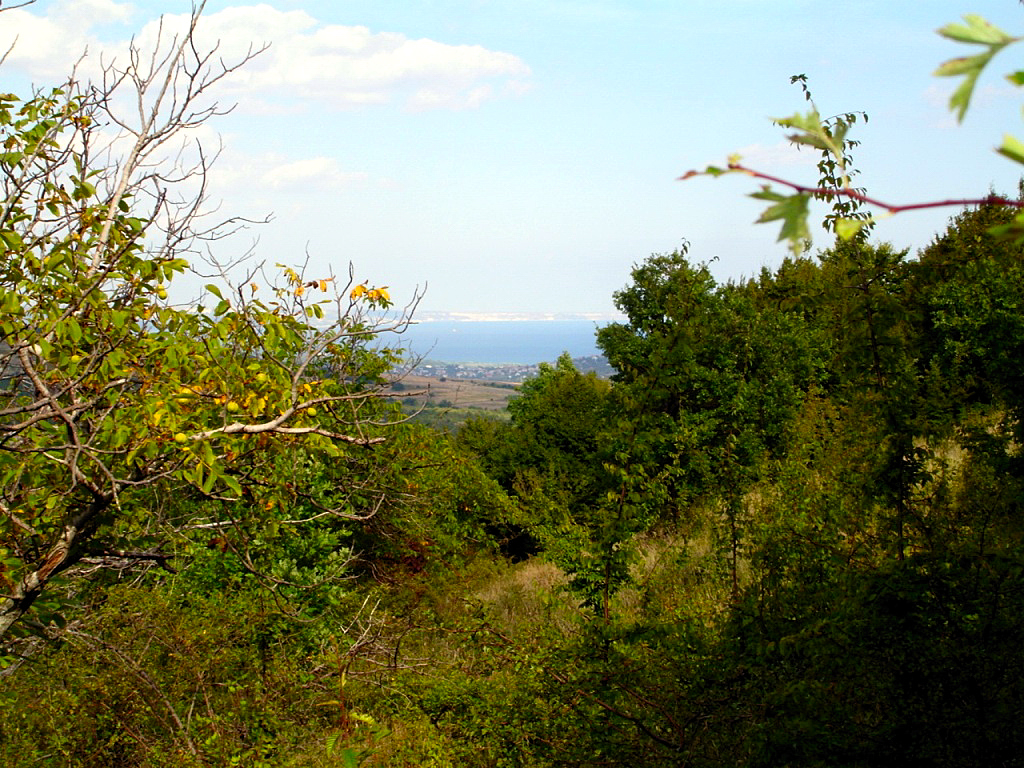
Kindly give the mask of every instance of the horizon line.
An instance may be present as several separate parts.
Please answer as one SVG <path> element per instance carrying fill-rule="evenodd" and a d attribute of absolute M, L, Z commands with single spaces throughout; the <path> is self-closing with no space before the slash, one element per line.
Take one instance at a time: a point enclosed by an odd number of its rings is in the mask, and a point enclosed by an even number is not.
<path fill-rule="evenodd" d="M 623 315 L 612 313 L 534 312 L 475 312 L 453 311 L 425 311 L 416 313 L 413 319 L 414 324 L 418 322 L 505 322 L 528 321 L 571 321 L 616 322 L 626 319 Z"/>

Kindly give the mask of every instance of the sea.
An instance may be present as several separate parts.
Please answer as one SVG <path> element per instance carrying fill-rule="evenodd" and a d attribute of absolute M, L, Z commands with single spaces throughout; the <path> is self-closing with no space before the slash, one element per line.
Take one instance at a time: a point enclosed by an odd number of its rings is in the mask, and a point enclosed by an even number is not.
<path fill-rule="evenodd" d="M 450 363 L 513 364 L 529 365 L 544 362 L 554 362 L 566 350 L 573 358 L 600 354 L 595 342 L 595 334 L 599 324 L 592 320 L 490 320 L 484 321 L 460 320 L 456 321 L 424 321 L 409 326 L 404 332 L 399 343 L 415 356 L 428 360 Z"/>

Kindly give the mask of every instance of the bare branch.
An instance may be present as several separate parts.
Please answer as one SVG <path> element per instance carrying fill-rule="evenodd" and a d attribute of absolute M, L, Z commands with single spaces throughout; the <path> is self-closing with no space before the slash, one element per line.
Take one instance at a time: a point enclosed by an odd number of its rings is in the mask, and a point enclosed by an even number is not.
<path fill-rule="evenodd" d="M 958 207 L 978 205 L 1000 205 L 1019 209 L 1024 207 L 1024 200 L 1014 200 L 994 194 L 979 198 L 952 199 L 908 204 L 890 204 L 872 197 L 856 189 L 848 187 L 810 187 L 749 168 L 737 163 L 731 163 L 727 166 L 729 171 L 742 173 L 752 177 L 787 187 L 798 193 L 818 198 L 840 197 L 859 201 L 882 209 L 886 212 L 892 214 L 909 211 L 943 207 Z M 703 173 L 691 170 L 676 180 L 686 180 Z"/>

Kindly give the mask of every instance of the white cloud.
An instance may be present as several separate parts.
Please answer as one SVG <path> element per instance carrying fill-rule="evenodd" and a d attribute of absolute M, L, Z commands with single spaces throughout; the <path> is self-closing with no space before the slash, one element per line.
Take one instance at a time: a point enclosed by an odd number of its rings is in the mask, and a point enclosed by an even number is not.
<path fill-rule="evenodd" d="M 249 51 L 269 43 L 269 48 L 218 86 L 218 97 L 224 101 L 238 101 L 241 109 L 248 112 L 345 109 L 396 102 L 411 110 L 472 108 L 499 95 L 518 95 L 525 90 L 530 68 L 517 56 L 476 45 L 452 45 L 429 39 L 412 39 L 397 33 L 373 32 L 366 27 L 322 24 L 304 10 L 282 11 L 265 4 L 230 7 L 202 17 L 196 35 L 201 50 L 217 46 L 217 58 L 230 62 L 242 60 Z M 34 78 L 62 79 L 86 47 L 91 52 L 85 73 L 97 77 L 100 54 L 106 62 L 119 54 L 122 60 L 129 41 L 99 40 L 90 19 L 127 20 L 131 7 L 113 0 L 68 0 L 53 7 L 46 16 L 34 15 L 31 8 L 4 12 L 0 41 L 0 51 L 17 35 L 20 41 L 6 64 L 26 71 Z M 172 32 L 184 30 L 189 16 L 178 14 L 147 22 L 133 39 L 143 51 L 151 51 L 162 34 L 165 46 Z"/>
<path fill-rule="evenodd" d="M 55 84 L 66 79 L 78 61 L 87 50 L 95 51 L 99 47 L 90 32 L 96 27 L 98 18 L 110 21 L 126 20 L 132 12 L 129 5 L 108 0 L 64 0 L 53 5 L 46 16 L 33 14 L 31 7 L 6 10 L 0 16 L 0 52 L 10 51 L 5 64 L 22 70 L 35 79 L 47 80 Z"/>
<path fill-rule="evenodd" d="M 738 150 L 740 161 L 745 167 L 769 173 L 773 168 L 799 167 L 812 167 L 819 161 L 819 156 L 816 150 L 806 147 L 801 148 L 786 139 L 771 145 L 765 145 L 760 143 L 748 145 Z"/>
<path fill-rule="evenodd" d="M 252 6 L 212 15 L 204 34 L 213 34 L 223 41 L 267 40 L 272 46 L 233 80 L 232 85 L 264 100 L 279 102 L 301 101 L 313 108 L 347 108 L 398 101 L 413 109 L 473 107 L 502 91 L 496 84 L 510 90 L 514 84 L 529 75 L 529 69 L 519 57 L 473 45 L 451 45 L 428 39 L 411 39 L 396 33 L 375 33 L 362 26 L 319 25 L 302 11 L 283 12 L 264 6 Z M 280 31 L 261 37 L 259 32 L 269 25 Z M 234 42 L 235 54 L 241 53 L 241 46 Z"/>
<path fill-rule="evenodd" d="M 251 192 L 321 192 L 335 190 L 367 180 L 369 175 L 364 172 L 343 170 L 337 159 L 321 156 L 299 159 L 290 159 L 272 153 L 244 156 L 225 153 L 210 171 L 211 186 L 221 195 L 227 190 L 245 190 Z"/>
<path fill-rule="evenodd" d="M 297 189 L 308 192 L 313 188 L 328 189 L 341 187 L 353 182 L 364 181 L 368 175 L 363 172 L 348 172 L 342 171 L 336 159 L 319 156 L 310 158 L 277 164 L 262 173 L 260 182 L 274 189 Z"/>

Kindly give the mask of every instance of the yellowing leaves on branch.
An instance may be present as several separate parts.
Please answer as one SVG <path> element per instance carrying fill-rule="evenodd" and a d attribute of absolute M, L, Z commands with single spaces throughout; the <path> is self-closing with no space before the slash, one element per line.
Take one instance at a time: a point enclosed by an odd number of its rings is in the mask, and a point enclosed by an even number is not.
<path fill-rule="evenodd" d="M 392 303 L 391 298 L 386 285 L 379 288 L 369 288 L 367 283 L 356 285 L 350 292 L 350 300 L 355 301 L 362 299 L 373 305 L 385 308 L 389 307 Z"/>
<path fill-rule="evenodd" d="M 207 518 L 189 524 L 219 526 L 258 512 L 246 502 L 251 487 L 283 508 L 288 494 L 278 463 L 300 447 L 337 455 L 385 440 L 392 412 L 383 399 L 383 376 L 395 363 L 398 354 L 366 345 L 379 334 L 405 327 L 409 312 L 389 320 L 369 319 L 354 300 L 363 296 L 371 309 L 391 306 L 387 289 L 357 286 L 348 302 L 340 295 L 306 306 L 306 289 L 328 293 L 333 278 L 306 278 L 301 268 L 282 265 L 289 290 L 270 290 L 275 299 L 261 302 L 255 268 L 232 285 L 232 271 L 224 267 L 220 284 L 206 287 L 217 303 L 170 306 L 163 302 L 173 281 L 190 268 L 185 255 L 201 247 L 215 250 L 221 229 L 206 222 L 204 200 L 172 179 L 201 180 L 207 169 L 200 151 L 179 151 L 187 128 L 225 111 L 211 99 L 218 83 L 259 52 L 232 63 L 194 45 L 192 33 L 201 22 L 201 3 L 186 35 L 159 37 L 153 50 L 134 49 L 131 58 L 104 63 L 102 83 L 69 81 L 26 98 L 0 94 L 0 419 L 0 554 L 10 586 L 0 598 L 0 659 L 18 621 L 42 599 L 53 580 L 72 576 L 87 553 L 162 546 L 169 538 L 156 532 L 183 524 L 153 517 L 150 489 L 207 502 Z M 99 132 L 120 125 L 122 154 L 108 155 L 109 138 Z M 146 103 L 150 113 L 115 112 L 120 103 Z M 133 541 L 139 530 L 149 531 L 146 541 Z"/>

